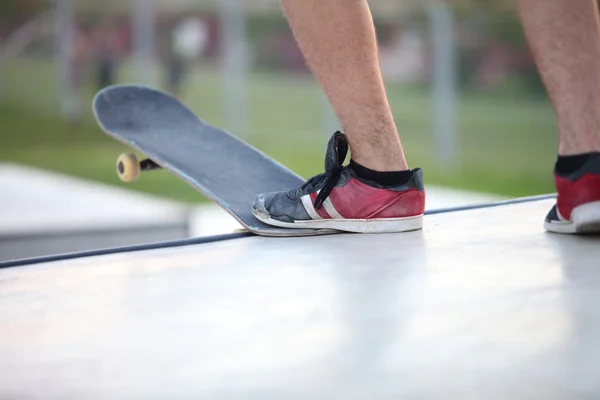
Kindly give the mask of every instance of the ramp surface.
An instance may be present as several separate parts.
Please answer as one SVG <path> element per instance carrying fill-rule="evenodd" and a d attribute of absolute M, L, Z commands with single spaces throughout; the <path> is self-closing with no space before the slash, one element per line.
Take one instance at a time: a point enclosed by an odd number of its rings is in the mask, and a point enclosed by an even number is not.
<path fill-rule="evenodd" d="M 423 232 L 377 235 L 354 234 L 300 238 L 272 238 L 252 237 L 188 247 L 103 256 L 0 270 L 0 398 L 55 399 L 131 399 L 136 398 L 221 399 L 564 399 L 600 397 L 600 320 L 600 237 L 564 237 L 545 232 L 540 225 L 553 200 L 427 216 Z"/>

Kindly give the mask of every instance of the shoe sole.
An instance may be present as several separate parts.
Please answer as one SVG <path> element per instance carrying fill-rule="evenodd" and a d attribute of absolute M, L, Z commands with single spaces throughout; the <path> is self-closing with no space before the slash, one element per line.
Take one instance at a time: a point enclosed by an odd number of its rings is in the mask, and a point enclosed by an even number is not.
<path fill-rule="evenodd" d="M 592 202 L 577 207 L 573 210 L 570 221 L 552 222 L 545 222 L 543 227 L 547 230 L 554 233 L 569 234 L 589 234 L 600 233 L 600 201 Z"/>
<path fill-rule="evenodd" d="M 257 218 L 263 222 L 272 225 L 285 228 L 306 229 L 325 229 L 356 233 L 395 233 L 421 230 L 423 226 L 423 215 L 418 216 L 401 218 L 369 219 L 330 219 L 316 220 L 298 221 L 291 223 L 281 221 L 267 217 L 254 213 Z"/>

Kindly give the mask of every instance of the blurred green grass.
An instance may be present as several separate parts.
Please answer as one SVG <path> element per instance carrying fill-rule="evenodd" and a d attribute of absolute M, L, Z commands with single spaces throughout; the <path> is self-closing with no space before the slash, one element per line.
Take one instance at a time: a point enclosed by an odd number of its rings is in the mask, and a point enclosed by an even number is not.
<path fill-rule="evenodd" d="M 436 161 L 432 136 L 430 92 L 424 89 L 388 84 L 388 93 L 410 165 L 424 168 L 426 183 L 512 196 L 527 196 L 554 191 L 551 173 L 555 155 L 556 141 L 556 125 L 551 107 L 547 101 L 485 94 L 462 94 L 457 106 L 458 118 L 459 161 L 456 169 L 448 170 Z M 55 80 L 56 72 L 51 62 L 19 59 L 6 61 L 2 71 L 2 100 L 0 104 L 0 162 L 18 162 L 187 202 L 196 202 L 205 200 L 186 185 L 165 171 L 156 171 L 146 174 L 135 184 L 122 184 L 113 170 L 116 157 L 127 148 L 104 135 L 91 118 L 90 102 L 94 92 L 92 87 L 85 87 L 86 120 L 77 128 L 58 117 Z M 247 80 L 247 136 L 241 136 L 265 152 L 305 177 L 322 172 L 325 144 L 331 132 L 323 132 L 322 98 L 318 87 L 310 77 L 252 71 Z M 209 123 L 224 126 L 222 84 L 219 74 L 214 69 L 200 67 L 195 71 L 186 89 L 186 101 L 195 112 Z M 131 82 L 131 68 L 123 64 L 119 82 Z"/>

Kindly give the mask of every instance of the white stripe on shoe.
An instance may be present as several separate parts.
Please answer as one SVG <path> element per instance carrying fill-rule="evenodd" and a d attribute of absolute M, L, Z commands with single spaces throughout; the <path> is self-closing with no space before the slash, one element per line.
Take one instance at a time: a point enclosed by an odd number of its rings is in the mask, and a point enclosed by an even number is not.
<path fill-rule="evenodd" d="M 317 212 L 315 209 L 311 199 L 310 194 L 307 195 L 303 196 L 302 195 L 301 200 L 304 207 L 304 208 L 311 219 L 315 220 L 319 220 L 323 219 Z"/>
<path fill-rule="evenodd" d="M 319 215 L 315 208 L 310 195 L 301 196 L 301 200 L 304 207 L 311 219 L 316 220 L 320 220 L 325 219 Z M 323 203 L 323 207 L 329 216 L 334 219 L 345 219 L 336 209 L 328 196 Z M 317 195 L 318 195 L 320 191 L 317 191 Z"/>
<path fill-rule="evenodd" d="M 557 218 L 558 216 L 559 221 L 563 222 L 567 222 L 568 220 L 562 216 L 558 207 L 558 204 L 556 207 Z"/>
<path fill-rule="evenodd" d="M 329 197 L 323 202 L 323 206 L 327 212 L 332 218 L 337 219 L 345 219 L 335 208 Z"/>

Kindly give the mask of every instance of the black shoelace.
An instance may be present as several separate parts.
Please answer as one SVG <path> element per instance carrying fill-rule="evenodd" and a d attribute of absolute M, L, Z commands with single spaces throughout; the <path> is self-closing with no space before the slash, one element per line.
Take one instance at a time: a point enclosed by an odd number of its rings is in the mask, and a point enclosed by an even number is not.
<path fill-rule="evenodd" d="M 348 153 L 349 147 L 346 137 L 343 133 L 337 131 L 333 135 L 328 144 L 325 160 L 325 173 L 316 176 L 310 179 L 303 185 L 303 189 L 310 186 L 317 187 L 322 183 L 324 184 L 316 198 L 314 204 L 315 209 L 321 208 L 324 202 L 328 197 L 340 179 L 341 174 L 344 169 L 343 163 Z"/>

